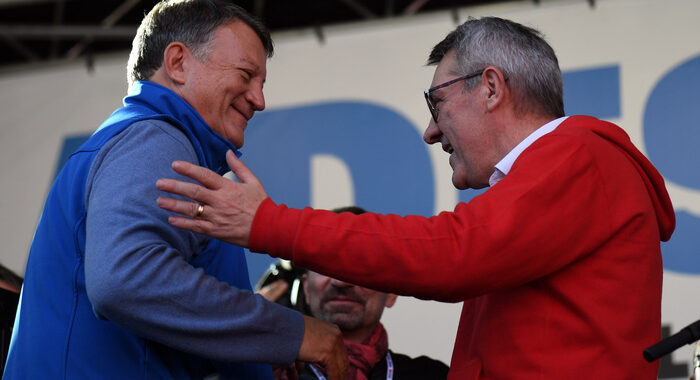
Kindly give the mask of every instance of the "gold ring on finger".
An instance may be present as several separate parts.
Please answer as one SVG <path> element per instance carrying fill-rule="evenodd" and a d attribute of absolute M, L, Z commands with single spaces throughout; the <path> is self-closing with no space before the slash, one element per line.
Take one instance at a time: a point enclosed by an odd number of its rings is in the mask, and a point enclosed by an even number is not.
<path fill-rule="evenodd" d="M 199 204 L 195 213 L 194 217 L 197 219 L 201 218 L 203 214 L 204 210 L 204 205 L 200 203 Z"/>

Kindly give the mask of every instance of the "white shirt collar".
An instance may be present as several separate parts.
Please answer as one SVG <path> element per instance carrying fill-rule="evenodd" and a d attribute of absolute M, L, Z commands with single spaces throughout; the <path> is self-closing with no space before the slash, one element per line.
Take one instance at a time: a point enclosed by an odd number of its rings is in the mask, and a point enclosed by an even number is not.
<path fill-rule="evenodd" d="M 544 135 L 552 131 L 562 123 L 568 116 L 565 116 L 551 121 L 540 127 L 529 135 L 517 145 L 501 160 L 495 165 L 495 170 L 489 179 L 489 185 L 493 186 L 508 174 L 512 166 L 515 161 L 523 151 L 538 139 Z"/>

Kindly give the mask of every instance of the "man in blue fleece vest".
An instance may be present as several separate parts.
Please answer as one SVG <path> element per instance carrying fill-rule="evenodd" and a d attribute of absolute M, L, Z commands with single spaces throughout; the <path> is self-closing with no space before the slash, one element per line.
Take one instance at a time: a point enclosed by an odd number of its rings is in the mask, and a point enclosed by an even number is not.
<path fill-rule="evenodd" d="M 123 103 L 69 159 L 51 187 L 31 248 L 8 360 L 4 373 L 4 379 L 200 379 L 215 373 L 222 379 L 272 379 L 271 364 L 289 365 L 294 359 L 321 363 L 340 379 L 348 363 L 340 332 L 336 327 L 304 316 L 252 294 L 242 248 L 173 227 L 167 222 L 168 214 L 154 202 L 161 193 L 153 186 L 158 178 L 174 175 L 170 164 L 177 159 L 202 165 L 222 175 L 227 169 L 224 152 L 241 148 L 248 119 L 265 107 L 263 92 L 267 59 L 274 51 L 267 29 L 238 6 L 219 0 L 162 1 L 147 15 L 138 30 L 128 64 L 129 92 Z"/>

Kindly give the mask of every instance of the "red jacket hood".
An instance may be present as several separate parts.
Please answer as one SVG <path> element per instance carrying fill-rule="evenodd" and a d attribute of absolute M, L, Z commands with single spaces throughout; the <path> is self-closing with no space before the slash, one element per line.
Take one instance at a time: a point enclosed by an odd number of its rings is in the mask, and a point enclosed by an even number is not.
<path fill-rule="evenodd" d="M 669 196 L 665 186 L 664 178 L 646 157 L 634 146 L 626 132 L 614 124 L 588 116 L 572 116 L 563 122 L 569 127 L 581 128 L 589 130 L 613 144 L 614 144 L 627 154 L 631 161 L 635 166 L 640 176 L 644 181 L 650 198 L 655 208 L 660 235 L 662 241 L 668 241 L 670 238 L 675 227 L 675 213 Z"/>

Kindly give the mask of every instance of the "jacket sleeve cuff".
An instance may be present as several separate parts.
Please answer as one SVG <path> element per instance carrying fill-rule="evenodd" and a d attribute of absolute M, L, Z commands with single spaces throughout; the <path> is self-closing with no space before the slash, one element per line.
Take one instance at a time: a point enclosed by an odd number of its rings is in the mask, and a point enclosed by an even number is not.
<path fill-rule="evenodd" d="M 268 197 L 261 203 L 256 212 L 251 228 L 249 243 L 249 249 L 254 252 L 265 253 L 275 257 L 290 260 L 293 258 L 293 251 L 296 229 L 301 216 L 301 210 L 291 209 L 284 205 L 278 205 Z"/>
<path fill-rule="evenodd" d="M 278 351 L 274 356 L 279 359 L 277 364 L 286 365 L 293 364 L 297 358 L 300 350 L 304 335 L 305 329 L 305 322 L 301 313 L 288 307 L 273 303 L 273 306 L 278 309 L 281 323 L 279 327 L 279 334 L 276 338 L 276 342 L 267 347 L 272 351 Z"/>

